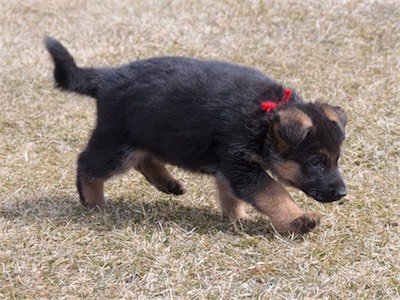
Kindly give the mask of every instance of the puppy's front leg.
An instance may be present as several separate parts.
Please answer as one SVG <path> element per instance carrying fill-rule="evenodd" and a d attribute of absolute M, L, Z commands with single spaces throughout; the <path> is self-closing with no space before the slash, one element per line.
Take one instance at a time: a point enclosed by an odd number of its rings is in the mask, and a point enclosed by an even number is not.
<path fill-rule="evenodd" d="M 247 162 L 235 160 L 235 164 L 226 164 L 223 174 L 230 186 L 234 194 L 239 198 L 253 205 L 256 209 L 269 217 L 273 225 L 279 232 L 300 233 L 305 233 L 317 226 L 320 222 L 320 218 L 318 214 L 314 212 L 304 212 L 301 208 L 297 206 L 290 195 L 282 185 L 270 177 L 257 163 Z"/>
<path fill-rule="evenodd" d="M 253 206 L 261 212 L 267 215 L 276 229 L 280 232 L 301 233 L 305 233 L 317 226 L 320 222 L 320 218 L 318 214 L 314 212 L 305 212 L 295 203 L 290 195 L 283 186 L 271 178 L 269 179 L 267 185 L 253 196 Z"/>
<path fill-rule="evenodd" d="M 225 178 L 221 176 L 216 176 L 216 184 L 220 206 L 221 212 L 222 217 L 228 217 L 233 219 L 242 220 L 252 220 L 252 217 L 246 213 L 245 208 L 245 202 L 235 196 L 228 182 Z"/>

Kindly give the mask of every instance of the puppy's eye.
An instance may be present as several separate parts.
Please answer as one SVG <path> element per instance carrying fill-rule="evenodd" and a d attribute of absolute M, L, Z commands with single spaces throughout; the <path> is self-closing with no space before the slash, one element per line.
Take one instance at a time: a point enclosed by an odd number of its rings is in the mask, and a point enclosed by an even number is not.
<path fill-rule="evenodd" d="M 323 166 L 322 165 L 324 164 L 325 160 L 326 159 L 322 156 L 316 156 L 312 157 L 309 161 L 309 165 L 313 167 Z"/>

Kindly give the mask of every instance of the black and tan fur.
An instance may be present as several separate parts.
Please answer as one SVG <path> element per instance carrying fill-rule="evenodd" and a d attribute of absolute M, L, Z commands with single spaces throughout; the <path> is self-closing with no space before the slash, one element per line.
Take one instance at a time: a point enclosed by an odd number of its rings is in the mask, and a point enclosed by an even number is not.
<path fill-rule="evenodd" d="M 165 167 L 166 163 L 178 166 L 191 171 L 208 174 L 215 177 L 222 215 L 246 220 L 245 203 L 249 203 L 259 211 L 267 215 L 277 230 L 284 232 L 304 233 L 318 225 L 320 220 L 317 213 L 305 212 L 296 205 L 282 184 L 296 187 L 320 202 L 336 201 L 346 194 L 345 186 L 338 165 L 346 118 L 344 111 L 338 107 L 320 103 L 304 103 L 294 91 L 288 103 L 270 112 L 264 111 L 259 103 L 266 100 L 278 102 L 283 97 L 284 87 L 268 77 L 253 69 L 223 62 L 177 57 L 163 57 L 137 61 L 119 68 L 79 68 L 68 51 L 57 41 L 47 37 L 45 42 L 55 64 L 54 78 L 59 88 L 96 98 L 97 107 L 97 123 L 86 147 L 78 157 L 77 186 L 82 204 L 91 209 L 105 207 L 104 184 L 109 178 L 133 168 L 142 173 L 150 183 L 162 192 L 180 195 L 186 191 L 182 183 L 173 177 Z M 265 171 L 272 172 L 274 179 Z"/>

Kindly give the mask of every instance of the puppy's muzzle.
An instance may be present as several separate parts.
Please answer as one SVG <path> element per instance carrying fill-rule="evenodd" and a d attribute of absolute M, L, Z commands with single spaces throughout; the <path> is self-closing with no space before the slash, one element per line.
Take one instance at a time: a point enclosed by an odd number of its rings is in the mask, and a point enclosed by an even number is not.
<path fill-rule="evenodd" d="M 325 188 L 327 189 L 312 191 L 311 192 L 307 194 L 312 197 L 316 200 L 320 202 L 327 203 L 337 201 L 344 197 L 347 193 L 346 187 L 344 182 L 345 181 L 341 180 L 330 184 Z"/>

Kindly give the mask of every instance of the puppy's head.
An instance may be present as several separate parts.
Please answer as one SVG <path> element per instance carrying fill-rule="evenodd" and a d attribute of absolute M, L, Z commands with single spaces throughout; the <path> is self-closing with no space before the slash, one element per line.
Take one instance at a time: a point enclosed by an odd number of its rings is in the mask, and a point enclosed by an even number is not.
<path fill-rule="evenodd" d="M 275 156 L 271 171 L 284 183 L 300 189 L 308 195 L 320 202 L 332 202 L 338 200 L 346 195 L 346 187 L 338 165 L 341 146 L 345 136 L 346 114 L 341 108 L 327 104 L 315 103 L 304 104 L 300 103 L 295 103 L 283 107 L 274 112 L 275 116 L 273 123 L 273 133 L 276 143 Z"/>

